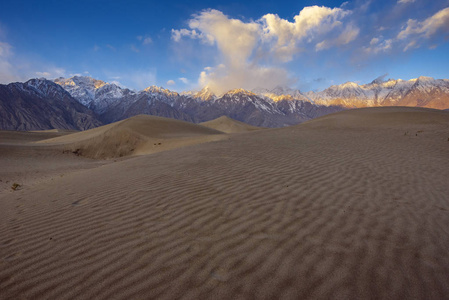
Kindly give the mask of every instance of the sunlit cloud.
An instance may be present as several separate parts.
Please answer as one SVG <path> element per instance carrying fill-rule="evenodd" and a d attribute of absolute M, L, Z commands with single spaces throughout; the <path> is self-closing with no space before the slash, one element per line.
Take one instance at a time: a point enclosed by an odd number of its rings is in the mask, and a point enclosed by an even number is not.
<path fill-rule="evenodd" d="M 173 80 L 169 80 L 165 83 L 169 86 L 172 86 L 176 84 L 177 83 Z"/>
<path fill-rule="evenodd" d="M 369 54 L 376 54 L 384 52 L 386 52 L 392 49 L 393 41 L 393 39 L 384 39 L 383 36 L 378 36 L 380 37 L 375 37 L 371 39 L 369 46 L 364 47 L 365 52 Z"/>
<path fill-rule="evenodd" d="M 194 15 L 188 23 L 189 29 L 172 29 L 171 36 L 173 41 L 178 42 L 183 38 L 195 39 L 206 45 L 216 45 L 221 55 L 221 64 L 215 67 L 207 67 L 200 73 L 199 82 L 201 86 L 208 86 L 217 93 L 238 87 L 251 89 L 260 86 L 271 87 L 296 81 L 282 68 L 281 64 L 292 60 L 295 55 L 303 51 L 306 44 L 317 44 L 317 50 L 321 50 L 348 44 L 358 36 L 359 30 L 355 24 L 343 22 L 346 16 L 351 15 L 350 11 L 339 8 L 313 6 L 306 7 L 295 16 L 293 23 L 274 14 L 267 14 L 258 20 L 246 22 L 228 17 L 220 11 L 211 9 L 205 10 L 198 14 Z"/>
<path fill-rule="evenodd" d="M 269 67 L 263 67 L 256 65 L 250 65 L 248 64 L 243 66 L 229 67 L 223 64 L 221 64 L 214 68 L 205 68 L 200 74 L 199 83 L 202 87 L 207 86 L 213 91 L 218 94 L 224 93 L 231 89 L 239 87 L 247 89 L 251 89 L 259 87 L 274 87 L 280 85 L 288 85 L 292 84 L 296 81 L 289 75 L 287 71 L 281 68 Z"/>
<path fill-rule="evenodd" d="M 36 76 L 41 77 L 48 79 L 53 79 L 61 77 L 65 77 L 67 72 L 66 71 L 65 69 L 56 67 L 48 67 L 43 71 L 39 71 L 35 72 Z M 81 75 L 79 74 L 74 74 L 77 75 Z"/>
<path fill-rule="evenodd" d="M 186 78 L 182 77 L 178 79 L 184 84 L 188 84 L 191 82 Z"/>
<path fill-rule="evenodd" d="M 326 37 L 324 36 L 337 28 L 342 29 L 343 27 L 342 19 L 351 12 L 340 8 L 330 8 L 322 6 L 313 6 L 309 7 L 305 7 L 299 14 L 294 17 L 294 23 L 281 18 L 277 15 L 271 14 L 264 15 L 261 19 L 263 26 L 264 40 L 275 39 L 275 44 L 270 49 L 276 53 L 278 58 L 284 61 L 288 61 L 292 60 L 293 55 L 301 51 L 301 43 L 312 42 L 317 39 Z M 350 27 L 345 28 L 343 33 L 336 39 L 330 40 L 322 40 L 318 42 L 316 48 L 320 50 L 350 42 L 358 35 L 358 29 L 353 25 Z"/>
<path fill-rule="evenodd" d="M 329 39 L 323 41 L 317 44 L 315 48 L 317 52 L 318 51 L 331 48 L 331 47 L 340 46 L 348 44 L 356 39 L 359 34 L 360 30 L 355 26 L 351 24 L 349 24 L 337 38 Z"/>
<path fill-rule="evenodd" d="M 195 30 L 181 29 L 180 30 L 172 29 L 171 33 L 172 33 L 171 37 L 175 42 L 179 42 L 180 41 L 182 37 L 188 37 L 192 39 L 199 39 L 202 43 L 206 44 L 213 45 L 214 41 L 215 41 L 213 37 L 205 34 L 199 33 Z"/>
<path fill-rule="evenodd" d="M 439 11 L 430 17 L 421 22 L 414 19 L 409 19 L 406 25 L 403 30 L 402 29 L 396 37 L 400 40 L 410 40 L 405 47 L 404 52 L 412 48 L 416 48 L 421 46 L 419 42 L 422 40 L 427 40 L 435 37 L 439 34 L 442 33 L 446 34 L 449 33 L 449 7 Z"/>
<path fill-rule="evenodd" d="M 51 75 L 51 73 L 47 72 L 36 72 L 36 75 L 39 77 L 49 78 Z"/>

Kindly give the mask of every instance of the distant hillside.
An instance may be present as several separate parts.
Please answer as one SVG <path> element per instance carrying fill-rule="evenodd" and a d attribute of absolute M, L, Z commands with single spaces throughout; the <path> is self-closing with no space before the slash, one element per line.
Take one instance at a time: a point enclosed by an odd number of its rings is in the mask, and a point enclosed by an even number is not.
<path fill-rule="evenodd" d="M 88 77 L 76 76 L 69 78 L 58 78 L 53 82 L 42 79 L 33 79 L 24 83 L 14 83 L 7 85 L 0 85 L 0 129 L 27 130 L 60 128 L 82 130 L 118 121 L 142 114 L 164 117 L 197 123 L 209 121 L 224 116 L 250 125 L 262 127 L 280 127 L 298 124 L 322 116 L 350 108 L 367 107 L 401 106 L 449 109 L 449 80 L 423 77 L 406 81 L 390 79 L 385 81 L 379 80 L 363 85 L 352 82 L 330 87 L 322 92 L 310 92 L 305 94 L 300 91 L 284 87 L 277 87 L 271 90 L 260 88 L 251 91 L 236 89 L 221 95 L 216 95 L 207 87 L 200 91 L 184 92 L 180 94 L 161 87 L 151 86 L 141 91 L 134 91 Z"/>
<path fill-rule="evenodd" d="M 58 128 L 59 129 L 70 129 L 83 130 L 96 127 L 102 125 L 102 123 L 91 110 L 82 105 L 60 86 L 51 81 L 40 79 L 33 79 L 23 83 L 13 83 L 6 85 L 0 85 L 0 129 L 7 130 L 41 130 Z"/>

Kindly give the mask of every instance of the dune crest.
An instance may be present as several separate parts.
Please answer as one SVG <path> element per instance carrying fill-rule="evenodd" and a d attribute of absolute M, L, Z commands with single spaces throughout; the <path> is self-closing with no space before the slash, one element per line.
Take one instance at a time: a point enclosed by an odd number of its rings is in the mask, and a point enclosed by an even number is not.
<path fill-rule="evenodd" d="M 254 126 L 233 119 L 226 116 L 222 116 L 218 118 L 210 121 L 200 123 L 200 125 L 207 127 L 227 133 L 237 133 L 246 132 L 265 129 L 266 128 Z"/>
<path fill-rule="evenodd" d="M 148 154 L 204 142 L 219 140 L 223 138 L 223 133 L 219 131 L 187 122 L 171 119 L 146 115 L 139 115 L 128 119 L 114 123 L 89 130 L 61 137 L 54 138 L 37 142 L 40 143 L 58 145 L 66 151 L 90 158 L 105 159 L 134 155 Z"/>

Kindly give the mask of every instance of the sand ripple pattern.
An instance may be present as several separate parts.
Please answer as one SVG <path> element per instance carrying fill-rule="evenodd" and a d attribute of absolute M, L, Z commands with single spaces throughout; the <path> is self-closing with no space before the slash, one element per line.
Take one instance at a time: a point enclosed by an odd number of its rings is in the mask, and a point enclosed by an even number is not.
<path fill-rule="evenodd" d="M 449 150 L 446 127 L 438 127 L 430 133 L 425 131 L 418 136 L 404 136 L 402 129 L 348 130 L 303 129 L 298 127 L 236 135 L 227 140 L 134 158 L 67 176 L 30 190 L 23 190 L 4 200 L 14 202 L 8 218 L 0 222 L 0 299 L 209 299 L 443 299 L 449 296 Z"/>

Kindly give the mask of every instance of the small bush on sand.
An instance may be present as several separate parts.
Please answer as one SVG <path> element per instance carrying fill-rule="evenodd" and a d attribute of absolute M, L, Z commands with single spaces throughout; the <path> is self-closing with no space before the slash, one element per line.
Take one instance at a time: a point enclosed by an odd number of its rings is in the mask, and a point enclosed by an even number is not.
<path fill-rule="evenodd" d="M 13 183 L 11 187 L 13 191 L 15 191 L 19 189 L 20 189 L 21 185 L 17 183 Z"/>

